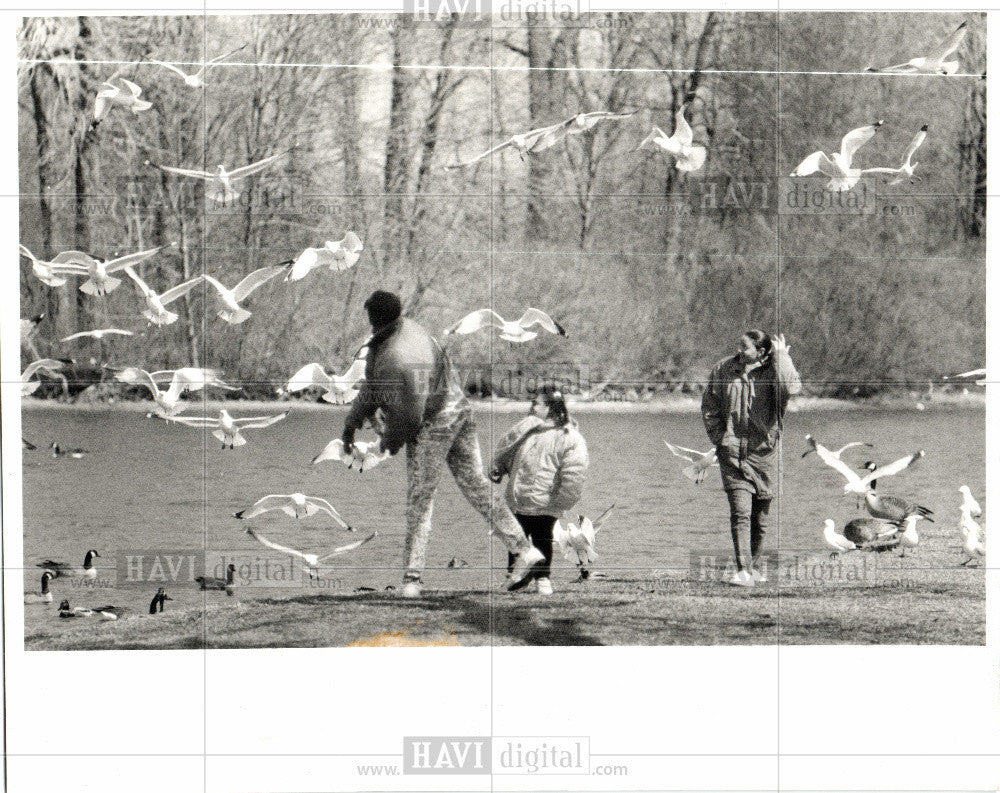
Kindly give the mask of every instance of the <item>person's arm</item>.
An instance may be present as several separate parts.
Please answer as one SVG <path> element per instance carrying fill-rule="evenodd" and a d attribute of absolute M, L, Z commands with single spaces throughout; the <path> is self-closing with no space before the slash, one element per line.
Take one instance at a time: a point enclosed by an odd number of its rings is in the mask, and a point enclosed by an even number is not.
<path fill-rule="evenodd" d="M 589 466 L 589 457 L 585 440 L 578 432 L 572 431 L 572 439 L 561 455 L 559 468 L 557 472 L 558 485 L 550 503 L 551 508 L 561 513 L 573 507 L 581 498 L 587 471 Z"/>
<path fill-rule="evenodd" d="M 774 365 L 783 407 L 790 397 L 800 393 L 802 389 L 801 379 L 789 355 L 789 347 L 785 341 L 783 333 L 772 338 L 772 353 L 774 357 Z"/>
<path fill-rule="evenodd" d="M 702 417 L 708 437 L 713 446 L 718 446 L 724 437 L 726 425 L 725 404 L 722 394 L 722 385 L 718 366 L 710 374 L 708 383 L 703 393 L 701 408 Z"/>

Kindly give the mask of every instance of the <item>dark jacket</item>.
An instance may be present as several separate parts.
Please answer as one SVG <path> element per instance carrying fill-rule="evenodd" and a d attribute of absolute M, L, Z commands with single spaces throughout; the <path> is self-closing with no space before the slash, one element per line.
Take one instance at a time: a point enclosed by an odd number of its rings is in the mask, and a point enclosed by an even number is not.
<path fill-rule="evenodd" d="M 702 401 L 702 416 L 709 439 L 716 447 L 725 489 L 743 488 L 765 497 L 773 495 L 772 481 L 776 478 L 774 454 L 780 438 L 783 417 L 789 398 L 801 391 L 801 380 L 787 352 L 774 353 L 767 363 L 746 372 L 737 354 L 722 360 L 712 370 Z"/>
<path fill-rule="evenodd" d="M 465 399 L 446 354 L 440 345 L 421 325 L 407 318 L 401 318 L 390 325 L 378 330 L 368 342 L 365 379 L 345 421 L 344 438 L 353 442 L 354 431 L 358 429 L 380 409 L 384 426 L 382 438 L 383 447 L 394 455 L 405 444 L 415 439 L 422 424 L 436 417 L 446 405 Z"/>

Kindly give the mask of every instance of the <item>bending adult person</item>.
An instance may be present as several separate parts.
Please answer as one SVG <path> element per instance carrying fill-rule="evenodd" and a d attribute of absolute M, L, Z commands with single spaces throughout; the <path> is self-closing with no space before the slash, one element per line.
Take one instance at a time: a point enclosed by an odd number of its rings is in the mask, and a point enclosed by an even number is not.
<path fill-rule="evenodd" d="M 342 437 L 345 453 L 350 451 L 356 431 L 378 412 L 382 423 L 381 448 L 394 455 L 406 446 L 407 490 L 405 557 L 402 596 L 420 597 L 430 532 L 433 500 L 443 470 L 447 465 L 466 499 L 486 520 L 516 559 L 510 582 L 511 586 L 530 574 L 533 568 L 544 561 L 544 556 L 534 548 L 502 498 L 486 478 L 471 405 L 457 381 L 447 355 L 438 342 L 418 323 L 402 316 L 402 304 L 397 294 L 376 290 L 364 304 L 373 332 L 367 344 L 366 377 L 345 421 Z"/>

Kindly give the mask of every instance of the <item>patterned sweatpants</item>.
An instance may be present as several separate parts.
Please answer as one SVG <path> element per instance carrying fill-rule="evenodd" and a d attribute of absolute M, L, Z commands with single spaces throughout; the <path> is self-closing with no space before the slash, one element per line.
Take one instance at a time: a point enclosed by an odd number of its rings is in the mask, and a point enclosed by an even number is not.
<path fill-rule="evenodd" d="M 426 563 L 426 551 L 430 535 L 433 499 L 445 465 L 449 468 L 463 494 L 476 511 L 481 514 L 511 553 L 518 554 L 531 545 L 525 533 L 506 504 L 502 489 L 492 486 L 483 471 L 482 458 L 471 407 L 464 407 L 456 413 L 442 415 L 422 426 L 416 439 L 406 445 L 408 485 L 406 518 L 407 532 L 405 545 L 406 569 L 404 580 L 419 580 Z"/>

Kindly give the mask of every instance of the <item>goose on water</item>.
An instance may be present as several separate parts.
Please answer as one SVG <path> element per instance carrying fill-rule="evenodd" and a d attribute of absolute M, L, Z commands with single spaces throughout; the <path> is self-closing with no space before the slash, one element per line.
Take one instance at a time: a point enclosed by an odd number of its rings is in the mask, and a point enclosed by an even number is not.
<path fill-rule="evenodd" d="M 706 159 L 707 149 L 703 146 L 693 144 L 693 132 L 685 117 L 685 111 L 688 105 L 684 105 L 675 113 L 675 125 L 673 134 L 669 136 L 659 127 L 654 126 L 652 132 L 636 147 L 635 152 L 644 149 L 647 145 L 652 144 L 675 158 L 675 166 L 678 171 L 685 172 L 696 171 L 702 167 Z"/>
<path fill-rule="evenodd" d="M 515 344 L 529 341 L 537 337 L 539 333 L 529 330 L 536 325 L 551 333 L 563 336 L 567 335 L 563 327 L 544 311 L 529 307 L 519 319 L 514 321 L 507 321 L 491 309 L 480 309 L 467 315 L 444 331 L 444 335 L 458 334 L 462 335 L 474 333 L 484 328 L 495 328 L 501 331 L 500 337 Z"/>
<path fill-rule="evenodd" d="M 287 495 L 269 495 L 260 499 L 250 507 L 233 514 L 237 519 L 251 519 L 269 511 L 280 510 L 291 517 L 298 519 L 322 513 L 331 516 L 344 530 L 351 531 L 352 527 L 348 525 L 331 503 L 322 498 L 304 495 L 300 492 Z"/>
<path fill-rule="evenodd" d="M 852 130 L 843 137 L 840 151 L 829 156 L 822 151 L 813 152 L 801 162 L 791 174 L 792 177 L 807 176 L 818 171 L 831 178 L 825 187 L 829 190 L 839 192 L 849 190 L 855 186 L 865 172 L 852 166 L 854 154 L 874 136 L 884 122 L 880 121 Z"/>
<path fill-rule="evenodd" d="M 81 448 L 62 448 L 58 442 L 53 441 L 50 446 L 52 457 L 58 458 L 61 457 L 70 457 L 74 459 L 82 459 L 85 455 L 89 453 L 88 450 Z"/>
<path fill-rule="evenodd" d="M 204 417 L 164 416 L 165 420 L 198 428 L 215 428 L 212 434 L 215 438 L 221 441 L 223 450 L 227 445 L 232 449 L 246 444 L 246 440 L 241 431 L 248 429 L 264 428 L 282 420 L 289 414 L 288 410 L 277 415 L 239 418 L 233 418 L 226 409 L 220 409 L 218 418 Z"/>
<path fill-rule="evenodd" d="M 366 366 L 366 359 L 355 359 L 343 375 L 328 374 L 320 364 L 316 363 L 307 364 L 291 376 L 283 391 L 296 393 L 316 385 L 323 389 L 322 399 L 333 404 L 346 404 L 352 401 L 359 393 L 358 385 L 365 378 Z"/>
<path fill-rule="evenodd" d="M 63 561 L 46 560 L 36 564 L 36 566 L 52 572 L 56 578 L 62 577 L 75 578 L 86 580 L 95 580 L 97 572 L 93 562 L 94 558 L 100 558 L 98 551 L 92 549 L 86 552 L 82 567 L 78 567 Z"/>
<path fill-rule="evenodd" d="M 904 63 L 881 68 L 869 67 L 866 71 L 883 73 L 940 74 L 950 75 L 958 72 L 959 64 L 958 60 L 948 61 L 944 60 L 959 48 L 967 33 L 967 22 L 963 22 L 958 28 L 929 55 L 925 57 L 915 57 Z"/>
<path fill-rule="evenodd" d="M 696 484 L 700 484 L 705 478 L 708 468 L 718 465 L 717 455 L 714 448 L 706 452 L 702 452 L 684 447 L 674 445 L 664 439 L 665 444 L 673 455 L 692 463 L 693 464 L 682 469 L 682 474 Z"/>
<path fill-rule="evenodd" d="M 303 552 L 293 548 L 281 545 L 270 540 L 255 531 L 252 527 L 248 527 L 245 532 L 266 547 L 302 560 L 308 568 L 310 579 L 318 577 L 319 567 L 325 562 L 333 557 L 341 555 L 357 548 L 374 539 L 377 535 L 377 531 L 373 531 L 370 535 L 358 541 L 334 549 L 322 555 Z"/>
<path fill-rule="evenodd" d="M 344 271 L 356 264 L 364 247 L 360 238 L 353 231 L 348 231 L 341 240 L 333 241 L 327 241 L 323 247 L 307 248 L 294 259 L 279 263 L 283 265 L 291 265 L 284 281 L 296 281 L 302 279 L 315 267 L 327 266 L 330 271 L 337 272 Z"/>
<path fill-rule="evenodd" d="M 549 126 L 535 129 L 522 134 L 516 134 L 490 149 L 469 160 L 446 166 L 448 169 L 466 167 L 508 147 L 515 147 L 523 158 L 524 153 L 536 153 L 550 148 L 565 139 L 567 135 L 580 134 L 589 131 L 601 121 L 621 120 L 631 116 L 635 113 L 615 113 L 608 111 L 597 111 L 589 113 L 581 113 L 566 120 Z"/>

